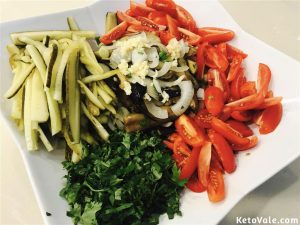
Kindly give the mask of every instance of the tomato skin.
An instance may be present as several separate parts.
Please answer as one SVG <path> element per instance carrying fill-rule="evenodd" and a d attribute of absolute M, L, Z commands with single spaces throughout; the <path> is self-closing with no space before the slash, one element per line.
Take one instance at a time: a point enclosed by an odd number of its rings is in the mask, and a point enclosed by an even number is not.
<path fill-rule="evenodd" d="M 237 100 L 241 98 L 240 92 L 240 88 L 243 84 L 245 82 L 244 69 L 242 68 L 240 68 L 236 76 L 233 80 L 230 85 L 231 99 L 233 100 Z"/>
<path fill-rule="evenodd" d="M 103 35 L 100 39 L 101 42 L 105 44 L 110 44 L 115 40 L 120 39 L 118 38 L 122 37 L 126 30 L 128 26 L 127 22 L 123 22 L 108 32 L 107 34 Z"/>
<path fill-rule="evenodd" d="M 271 72 L 270 68 L 266 65 L 262 63 L 259 64 L 258 79 L 257 81 L 258 85 L 258 90 L 263 93 L 264 98 L 265 97 L 268 91 L 268 87 L 271 79 Z"/>
<path fill-rule="evenodd" d="M 218 167 L 211 163 L 211 168 L 209 174 L 209 180 L 207 188 L 207 192 L 209 200 L 212 202 L 217 202 L 222 201 L 225 197 L 225 188 L 223 176 L 222 171 L 219 170 Z"/>
<path fill-rule="evenodd" d="M 146 0 L 146 5 L 149 7 L 156 9 L 156 10 L 164 12 L 171 15 L 172 17 L 176 18 L 177 14 L 176 8 L 176 4 L 171 0 Z"/>
<path fill-rule="evenodd" d="M 168 26 L 168 30 L 172 36 L 173 35 L 177 40 L 180 40 L 180 35 L 177 25 L 175 21 L 171 16 L 167 15 L 166 16 Z"/>
<path fill-rule="evenodd" d="M 184 114 L 183 114 L 176 120 L 175 124 L 176 130 L 186 143 L 190 145 L 190 146 L 197 147 L 202 146 L 205 140 L 205 136 L 203 131 L 197 126 L 195 124 L 193 120 L 189 117 Z"/>
<path fill-rule="evenodd" d="M 128 25 L 127 31 L 132 33 L 136 33 L 144 31 L 145 32 L 151 32 L 155 33 L 159 32 L 157 30 L 147 26 L 137 25 L 130 25 L 129 27 Z"/>
<path fill-rule="evenodd" d="M 208 47 L 208 43 L 206 42 L 203 43 L 198 45 L 197 54 L 196 53 L 197 70 L 197 79 L 199 79 L 199 80 L 203 78 L 203 76 L 205 65 L 205 50 L 207 45 Z"/>
<path fill-rule="evenodd" d="M 232 144 L 232 147 L 234 151 L 243 151 L 248 150 L 256 146 L 258 142 L 258 140 L 257 136 L 254 135 L 246 138 L 249 140 L 248 144 L 244 145 L 240 145 Z"/>
<path fill-rule="evenodd" d="M 218 44 L 216 47 L 219 52 L 221 52 L 227 59 L 227 44 L 223 42 L 223 43 Z"/>
<path fill-rule="evenodd" d="M 218 51 L 215 47 L 209 46 L 206 50 L 206 56 L 205 60 L 206 64 L 207 65 L 212 68 L 216 68 L 223 72 L 227 69 L 228 65 L 228 62 L 225 56 Z"/>
<path fill-rule="evenodd" d="M 247 137 L 253 135 L 253 132 L 248 126 L 241 122 L 234 120 L 229 120 L 225 122 L 231 127 L 237 131 L 241 134 L 242 134 L 243 137 Z"/>
<path fill-rule="evenodd" d="M 264 101 L 264 97 L 261 91 L 258 93 L 254 94 L 243 98 L 226 104 L 227 107 L 230 107 L 232 111 L 241 111 L 255 109 L 261 105 Z"/>
<path fill-rule="evenodd" d="M 170 142 L 165 140 L 165 141 L 162 142 L 167 146 L 165 147 L 167 147 L 171 150 L 173 151 L 174 147 L 174 143 Z"/>
<path fill-rule="evenodd" d="M 137 20 L 140 21 L 142 26 L 148 27 L 154 30 L 164 30 L 166 27 L 159 24 L 157 24 L 149 19 L 145 17 L 139 16 L 138 15 Z"/>
<path fill-rule="evenodd" d="M 248 81 L 246 82 L 240 86 L 240 94 L 241 98 L 243 98 L 257 93 L 256 86 L 255 82 L 253 81 Z"/>
<path fill-rule="evenodd" d="M 211 44 L 216 44 L 225 42 L 229 41 L 233 39 L 235 35 L 233 31 L 227 29 L 212 27 L 201 27 L 203 28 L 198 28 L 197 33 L 202 37 L 202 41 L 206 41 Z"/>
<path fill-rule="evenodd" d="M 215 116 L 219 114 L 222 110 L 224 106 L 224 104 L 223 93 L 220 88 L 212 86 L 206 88 L 205 93 L 205 100 L 204 98 L 205 105 L 209 113 L 210 113 Z"/>
<path fill-rule="evenodd" d="M 212 114 L 207 111 L 207 109 L 203 109 L 199 111 L 198 112 L 195 117 L 194 119 L 197 125 L 202 128 L 211 128 L 211 123 L 210 125 L 211 121 L 212 117 L 213 117 Z"/>
<path fill-rule="evenodd" d="M 206 189 L 201 183 L 197 177 L 196 175 L 193 175 L 188 181 L 186 184 L 186 187 L 190 190 L 197 193 L 200 193 L 206 190 Z"/>
<path fill-rule="evenodd" d="M 277 105 L 277 104 L 281 103 L 281 102 L 283 98 L 281 97 L 268 97 L 270 98 L 265 98 L 262 104 L 257 107 L 257 109 L 263 109 L 267 108 L 271 106 Z"/>
<path fill-rule="evenodd" d="M 279 124 L 281 120 L 283 111 L 282 105 L 280 102 L 279 104 L 271 106 L 265 109 L 262 113 L 259 123 L 259 130 L 260 134 L 267 134 L 273 132 Z"/>
<path fill-rule="evenodd" d="M 179 27 L 178 28 L 179 32 L 181 33 L 181 37 L 187 42 L 191 45 L 196 45 L 200 42 L 201 38 L 200 36 L 186 29 Z"/>
<path fill-rule="evenodd" d="M 174 38 L 175 38 L 174 36 L 167 31 L 161 31 L 160 30 L 159 35 L 161 41 L 164 45 L 168 45 L 169 41 Z"/>
<path fill-rule="evenodd" d="M 213 145 L 222 164 L 224 169 L 227 173 L 231 173 L 235 171 L 236 167 L 235 157 L 232 150 L 230 146 L 223 136 L 211 129 L 209 130 L 208 131 L 208 136 Z"/>
<path fill-rule="evenodd" d="M 148 18 L 154 22 L 161 25 L 166 26 L 167 26 L 167 21 L 166 16 L 167 14 L 163 12 L 157 11 L 156 10 L 154 11 L 149 13 Z"/>
<path fill-rule="evenodd" d="M 198 168 L 198 179 L 204 187 L 207 187 L 208 179 L 209 172 L 211 159 L 212 149 L 212 143 L 210 142 L 205 142 L 201 149 L 197 162 Z"/>
<path fill-rule="evenodd" d="M 148 16 L 149 13 L 155 11 L 155 10 L 142 4 L 138 3 L 135 2 L 131 0 L 130 3 L 130 12 L 131 16 Z"/>
<path fill-rule="evenodd" d="M 240 145 L 244 145 L 248 144 L 249 140 L 248 139 L 243 137 L 240 133 L 229 126 L 229 125 L 222 121 L 214 117 L 211 122 L 212 128 L 213 129 L 220 134 L 230 142 L 236 144 Z"/>
<path fill-rule="evenodd" d="M 230 64 L 230 69 L 228 74 L 227 81 L 229 82 L 233 81 L 238 74 L 241 67 L 242 62 L 243 58 L 240 56 L 236 56 L 236 58 L 235 56 Z"/>
<path fill-rule="evenodd" d="M 191 153 L 189 157 L 186 159 L 185 164 L 181 170 L 181 172 L 179 178 L 180 179 L 189 179 L 196 170 L 197 168 L 197 162 L 199 157 L 200 149 L 201 151 L 200 147 L 197 147 L 193 148 Z"/>
<path fill-rule="evenodd" d="M 178 5 L 176 7 L 177 15 L 177 19 L 182 27 L 183 27 L 193 32 L 195 32 L 196 28 L 196 23 L 194 19 L 190 13 L 185 9 L 182 7 Z"/>

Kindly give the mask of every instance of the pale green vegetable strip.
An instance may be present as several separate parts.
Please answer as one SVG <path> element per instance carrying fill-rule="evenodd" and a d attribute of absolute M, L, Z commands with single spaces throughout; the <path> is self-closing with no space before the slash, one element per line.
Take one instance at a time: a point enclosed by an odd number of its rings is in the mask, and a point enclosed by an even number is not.
<path fill-rule="evenodd" d="M 19 38 L 19 42 L 20 41 L 28 45 L 32 45 L 36 47 L 42 55 L 43 55 L 47 48 L 46 48 L 44 44 L 39 41 L 32 40 L 31 38 L 24 36 L 20 36 Z"/>
<path fill-rule="evenodd" d="M 17 124 L 19 131 L 23 132 L 24 130 L 24 119 L 22 118 L 19 120 L 18 120 Z"/>
<path fill-rule="evenodd" d="M 37 134 L 36 130 L 33 129 L 33 126 L 31 118 L 31 110 L 32 90 L 32 73 L 28 78 L 25 84 L 25 91 L 24 110 L 24 129 L 26 145 L 28 150 L 30 151 L 37 150 L 38 148 L 37 138 Z"/>
<path fill-rule="evenodd" d="M 98 94 L 99 94 L 106 104 L 110 104 L 112 101 L 113 100 L 111 96 L 103 89 L 99 86 L 97 86 Z"/>
<path fill-rule="evenodd" d="M 91 82 L 103 80 L 113 76 L 119 73 L 119 71 L 117 68 L 116 70 L 112 70 L 108 72 L 101 74 L 94 75 L 90 75 L 82 79 L 82 82 L 86 83 L 90 83 Z"/>
<path fill-rule="evenodd" d="M 24 84 L 19 90 L 17 94 L 12 98 L 13 103 L 12 104 L 11 117 L 14 119 L 18 119 L 18 120 L 22 119 L 23 115 L 23 104 L 24 88 Z"/>
<path fill-rule="evenodd" d="M 116 99 L 117 98 L 114 92 L 104 81 L 101 81 L 97 83 L 101 85 L 99 86 L 106 91 L 113 99 Z"/>
<path fill-rule="evenodd" d="M 81 130 L 81 139 L 82 139 L 88 143 L 92 145 L 95 144 L 97 144 L 97 142 L 91 134 L 87 131 L 83 130 L 82 132 Z"/>
<path fill-rule="evenodd" d="M 10 56 L 15 55 L 13 54 L 19 55 L 20 54 L 20 50 L 19 49 L 16 45 L 12 44 L 8 44 L 6 47 L 8 52 L 9 52 Z"/>
<path fill-rule="evenodd" d="M 55 40 L 66 38 L 70 39 L 72 38 L 72 34 L 76 34 L 76 35 L 88 38 L 94 38 L 96 37 L 96 33 L 93 31 L 34 31 L 30 32 L 27 32 L 13 33 L 10 35 L 13 43 L 17 45 L 23 45 L 26 43 L 21 42 L 19 39 L 20 36 L 25 36 L 30 38 L 33 40 L 38 41 L 42 41 L 44 37 L 48 35 L 51 39 L 57 39 Z"/>
<path fill-rule="evenodd" d="M 69 46 L 63 53 L 62 57 L 58 70 L 56 77 L 55 85 L 54 98 L 56 100 L 60 102 L 61 103 L 63 102 L 62 97 L 62 89 L 63 77 L 64 71 L 68 61 L 69 57 L 72 52 L 76 51 L 80 48 L 79 43 L 74 41 Z"/>
<path fill-rule="evenodd" d="M 105 33 L 107 33 L 115 27 L 117 26 L 117 18 L 116 13 L 111 12 L 107 12 L 106 16 L 105 27 Z"/>
<path fill-rule="evenodd" d="M 5 94 L 4 97 L 8 99 L 14 96 L 18 91 L 19 90 L 26 79 L 30 74 L 35 67 L 35 65 L 33 64 L 29 64 L 24 71 L 20 74 L 16 74 L 17 77 L 16 78 L 10 87 Z"/>
<path fill-rule="evenodd" d="M 39 136 L 39 137 L 43 143 L 45 147 L 49 152 L 53 150 L 53 147 L 47 138 L 43 131 L 40 127 L 39 125 L 37 129 Z"/>
<path fill-rule="evenodd" d="M 33 121 L 42 122 L 46 122 L 49 118 L 49 114 L 47 100 L 43 85 L 43 82 L 37 69 L 33 74 L 32 82 L 32 86 L 31 109 L 31 120 Z"/>
<path fill-rule="evenodd" d="M 79 80 L 77 81 L 84 92 L 85 93 L 87 98 L 95 105 L 99 108 L 103 110 L 105 109 L 104 105 L 101 103 L 97 97 L 97 96 L 94 95 L 91 91 L 84 83 Z"/>
<path fill-rule="evenodd" d="M 37 49 L 37 48 L 32 45 L 28 45 L 27 44 L 26 49 L 29 53 L 32 59 L 38 70 L 41 75 L 43 82 L 45 85 L 46 75 L 46 65 L 42 57 Z"/>
<path fill-rule="evenodd" d="M 103 104 L 105 108 L 113 114 L 115 115 L 116 114 L 116 110 L 115 109 L 112 105 L 108 104 L 106 104 L 103 98 L 99 95 L 98 98 L 101 103 L 102 104 Z"/>
<path fill-rule="evenodd" d="M 81 103 L 81 107 L 83 111 L 83 112 L 88 119 L 92 122 L 98 134 L 103 140 L 108 141 L 109 134 L 108 133 L 106 130 L 92 114 L 91 116 L 91 114 L 83 103 Z"/>
<path fill-rule="evenodd" d="M 93 104 L 90 100 L 86 99 L 86 104 L 88 109 L 92 114 L 94 116 L 98 116 L 100 115 L 100 111 L 98 107 Z M 95 82 L 91 84 L 92 86 L 92 90 L 93 94 L 97 97 L 98 96 L 97 85 Z"/>
<path fill-rule="evenodd" d="M 78 31 L 79 29 L 79 28 L 75 20 L 72 16 L 68 16 L 70 17 L 67 17 L 67 20 L 69 28 L 71 31 Z"/>
<path fill-rule="evenodd" d="M 79 74 L 79 53 L 77 52 L 72 52 L 70 55 L 66 70 L 66 118 L 68 122 L 70 129 L 73 143 L 79 143 L 80 141 L 80 93 L 79 86 L 77 82 Z"/>
<path fill-rule="evenodd" d="M 75 153 L 80 161 L 81 157 L 82 159 L 82 146 L 81 142 L 77 144 L 72 142 L 69 136 L 69 134 L 65 128 L 64 129 L 64 133 L 63 131 L 64 137 L 65 139 L 67 144 L 69 147 L 73 152 L 72 156 Z"/>
<path fill-rule="evenodd" d="M 63 55 L 62 49 L 60 45 L 57 41 L 53 41 L 52 44 L 56 44 L 58 49 L 57 50 L 57 55 L 54 66 L 53 65 L 52 73 L 50 89 L 50 93 L 54 98 L 55 84 L 57 75 L 59 66 L 61 62 L 62 58 L 62 53 Z"/>

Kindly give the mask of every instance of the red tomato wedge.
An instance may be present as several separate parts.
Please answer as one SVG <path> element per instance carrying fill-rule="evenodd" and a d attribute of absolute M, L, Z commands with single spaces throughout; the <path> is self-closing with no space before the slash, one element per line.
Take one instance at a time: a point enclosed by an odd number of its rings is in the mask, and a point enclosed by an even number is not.
<path fill-rule="evenodd" d="M 257 81 L 258 85 L 258 91 L 262 92 L 264 97 L 265 96 L 266 96 L 271 78 L 271 72 L 268 66 L 262 63 L 259 64 L 258 79 Z"/>
<path fill-rule="evenodd" d="M 159 32 L 155 29 L 147 26 L 137 25 L 130 25 L 129 27 L 128 25 L 127 31 L 133 33 L 144 32 L 142 31 L 146 32 L 150 32 L 157 33 Z"/>
<path fill-rule="evenodd" d="M 167 22 L 168 28 L 169 33 L 175 37 L 176 37 L 177 40 L 180 40 L 180 33 L 178 29 L 178 27 L 175 20 L 170 16 L 168 15 L 166 15 Z"/>
<path fill-rule="evenodd" d="M 191 152 L 189 148 L 182 139 L 177 139 L 174 141 L 173 148 L 174 154 L 178 154 L 182 155 L 186 157 L 189 157 Z"/>
<path fill-rule="evenodd" d="M 203 28 L 198 28 L 197 33 L 202 37 L 202 41 L 206 41 L 211 44 L 216 44 L 225 42 L 229 41 L 233 39 L 235 35 L 233 31 L 227 29 L 212 27 L 201 27 Z"/>
<path fill-rule="evenodd" d="M 259 126 L 259 130 L 260 134 L 267 134 L 273 132 L 279 124 L 281 120 L 283 111 L 281 102 L 280 104 L 274 105 L 269 107 L 264 110 L 259 118 L 258 117 L 257 123 Z"/>
<path fill-rule="evenodd" d="M 117 11 L 117 16 L 119 21 L 123 22 L 127 22 L 128 24 L 135 25 L 141 25 L 141 22 L 137 20 L 133 17 L 123 12 L 119 11 Z"/>
<path fill-rule="evenodd" d="M 215 116 L 219 114 L 222 110 L 224 106 L 224 102 L 223 93 L 221 89 L 217 87 L 211 86 L 205 90 L 205 100 L 204 98 L 205 105 L 209 113 L 210 113 Z"/>
<path fill-rule="evenodd" d="M 209 172 L 211 159 L 212 149 L 212 143 L 210 142 L 205 142 L 201 149 L 198 159 L 198 179 L 204 187 L 207 187 L 208 179 Z"/>
<path fill-rule="evenodd" d="M 154 22 L 161 25 L 167 26 L 167 22 L 166 17 L 167 14 L 163 12 L 157 11 L 156 10 L 154 11 L 149 13 L 148 18 Z"/>
<path fill-rule="evenodd" d="M 214 47 L 210 46 L 206 48 L 206 56 L 205 60 L 206 64 L 207 65 L 212 68 L 216 68 L 220 70 L 222 72 L 226 70 L 228 66 L 228 62 L 225 56 Z"/>
<path fill-rule="evenodd" d="M 173 143 L 169 141 L 165 141 L 167 140 L 163 141 L 163 142 L 169 149 L 173 151 L 174 147 L 174 143 Z"/>
<path fill-rule="evenodd" d="M 199 128 L 191 118 L 183 114 L 176 120 L 175 124 L 176 130 L 186 143 L 194 147 L 197 147 L 202 146 L 205 140 L 204 132 Z"/>
<path fill-rule="evenodd" d="M 209 130 L 208 131 L 208 136 L 213 145 L 222 164 L 224 169 L 227 173 L 231 173 L 235 171 L 236 167 L 235 157 L 231 148 L 227 141 L 224 138 L 224 137 L 215 131 L 211 129 Z"/>
<path fill-rule="evenodd" d="M 185 163 L 182 169 L 180 174 L 179 179 L 189 179 L 196 170 L 197 168 L 197 164 L 199 156 L 200 150 L 201 150 L 200 147 L 196 147 L 194 148 L 193 148 L 191 153 L 189 157 L 185 160 Z"/>
<path fill-rule="evenodd" d="M 227 104 L 226 105 L 226 106 L 231 108 L 232 111 L 238 110 L 236 111 L 242 111 L 246 110 L 255 109 L 263 103 L 264 99 L 262 92 L 259 92 L 259 93 L 248 96 L 244 98 L 240 99 L 236 101 L 231 102 Z"/>
<path fill-rule="evenodd" d="M 244 145 L 240 145 L 232 144 L 232 147 L 234 151 L 243 151 L 248 150 L 256 146 L 258 142 L 258 140 L 257 136 L 254 135 L 246 138 L 249 140 L 248 144 Z"/>
<path fill-rule="evenodd" d="M 199 79 L 199 80 L 203 78 L 203 76 L 205 65 L 205 50 L 208 45 L 208 43 L 206 42 L 203 43 L 198 45 L 197 54 L 196 53 L 197 67 L 197 79 Z"/>
<path fill-rule="evenodd" d="M 127 22 L 123 22 L 111 30 L 106 34 L 101 37 L 100 40 L 102 43 L 107 44 L 111 44 L 113 41 L 118 39 L 123 36 L 128 26 Z"/>
<path fill-rule="evenodd" d="M 142 26 L 148 27 L 154 30 L 165 30 L 166 28 L 167 27 L 159 24 L 157 24 L 151 20 L 145 17 L 139 16 L 138 15 L 137 20 L 140 21 Z"/>
<path fill-rule="evenodd" d="M 225 189 L 224 180 L 222 172 L 212 161 L 209 174 L 209 178 L 208 182 L 207 191 L 208 197 L 211 202 L 217 202 L 222 201 L 225 197 Z"/>
<path fill-rule="evenodd" d="M 207 109 L 203 109 L 199 111 L 198 112 L 194 118 L 195 121 L 198 126 L 202 128 L 211 128 L 211 123 L 210 125 L 211 121 L 212 117 L 213 117 L 211 113 L 209 113 Z"/>
<path fill-rule="evenodd" d="M 206 190 L 206 189 L 201 183 L 196 175 L 194 174 L 188 181 L 186 184 L 186 187 L 192 191 L 198 193 L 200 193 Z"/>
<path fill-rule="evenodd" d="M 171 0 L 146 0 L 146 4 L 147 6 L 166 13 L 169 14 L 175 18 L 176 18 L 177 14 L 176 8 L 176 4 Z"/>
<path fill-rule="evenodd" d="M 190 31 L 194 32 L 196 28 L 196 23 L 192 16 L 187 10 L 182 7 L 178 5 L 176 7 L 177 15 L 177 19 L 182 27 L 186 28 L 187 29 Z"/>
<path fill-rule="evenodd" d="M 233 58 L 239 55 L 243 58 L 243 59 L 247 57 L 247 54 L 242 51 L 239 49 L 229 44 L 227 44 L 227 57 L 229 61 L 233 60 Z"/>
<path fill-rule="evenodd" d="M 242 68 L 240 68 L 236 76 L 233 80 L 230 85 L 231 97 L 232 100 L 237 100 L 241 98 L 240 92 L 240 88 L 243 84 L 245 82 L 244 69 Z"/>
<path fill-rule="evenodd" d="M 225 137 L 229 142 L 240 145 L 244 145 L 248 144 L 249 140 L 248 139 L 243 137 L 239 132 L 235 130 L 227 124 L 224 122 L 216 118 L 212 118 L 211 124 L 212 128 L 213 129 Z"/>
<path fill-rule="evenodd" d="M 282 100 L 284 98 L 280 97 L 268 97 L 270 98 L 265 98 L 262 104 L 257 107 L 257 109 L 264 109 L 269 107 L 275 105 L 279 104 Z"/>
<path fill-rule="evenodd" d="M 187 42 L 189 43 L 187 44 L 193 45 L 197 45 L 200 41 L 200 36 L 186 29 L 179 27 L 178 28 L 179 32 L 181 33 L 181 37 Z"/>
<path fill-rule="evenodd" d="M 148 16 L 150 12 L 156 11 L 154 9 L 147 6 L 146 5 L 135 2 L 132 0 L 130 0 L 130 14 L 133 16 Z"/>
<path fill-rule="evenodd" d="M 234 120 L 230 119 L 232 120 L 227 120 L 226 123 L 235 130 L 239 132 L 243 137 L 247 137 L 253 135 L 253 131 L 245 124 L 241 122 Z"/>
<path fill-rule="evenodd" d="M 240 96 L 243 98 L 257 93 L 256 84 L 254 81 L 248 81 L 244 83 L 240 86 Z"/>
<path fill-rule="evenodd" d="M 217 50 L 223 54 L 223 55 L 227 57 L 227 44 L 223 42 L 224 43 L 221 43 L 216 46 Z"/>
<path fill-rule="evenodd" d="M 160 30 L 159 35 L 161 41 L 164 45 L 168 45 L 169 41 L 174 38 L 175 38 L 174 36 L 167 31 L 161 31 Z"/>
<path fill-rule="evenodd" d="M 253 113 L 250 111 L 234 111 L 231 113 L 231 117 L 236 120 L 239 121 L 243 122 L 250 121 L 252 118 L 253 117 Z"/>
<path fill-rule="evenodd" d="M 227 77 L 227 81 L 229 82 L 233 81 L 238 74 L 240 70 L 243 58 L 240 56 L 236 56 L 236 58 L 235 56 L 230 64 L 230 69 Z"/>

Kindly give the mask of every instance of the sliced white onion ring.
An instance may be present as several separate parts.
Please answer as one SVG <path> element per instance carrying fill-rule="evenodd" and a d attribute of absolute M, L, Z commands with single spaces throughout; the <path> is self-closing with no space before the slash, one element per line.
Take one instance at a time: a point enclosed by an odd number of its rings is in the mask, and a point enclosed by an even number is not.
<path fill-rule="evenodd" d="M 145 50 L 146 53 L 148 58 L 148 61 L 150 61 L 149 66 L 150 68 L 154 68 L 158 66 L 159 62 L 159 56 L 156 48 L 155 47 L 151 47 L 151 48 Z"/>
<path fill-rule="evenodd" d="M 150 70 L 149 69 L 149 73 L 148 75 L 152 77 L 158 78 L 164 76 L 170 69 L 172 65 L 172 62 L 165 62 L 162 67 L 158 72 L 157 70 L 157 75 L 154 71 Z"/>
<path fill-rule="evenodd" d="M 159 83 L 162 88 L 176 86 L 180 84 L 185 77 L 183 74 L 182 76 L 181 76 L 177 79 L 174 81 L 168 81 L 170 82 L 166 81 L 159 81 Z"/>
<path fill-rule="evenodd" d="M 203 88 L 199 88 L 197 91 L 197 98 L 203 100 L 204 100 L 204 89 Z"/>
<path fill-rule="evenodd" d="M 192 83 L 189 79 L 188 81 L 182 81 L 179 85 L 180 90 L 181 88 L 181 96 L 177 103 L 172 106 L 171 105 L 171 110 L 172 110 L 174 114 L 178 116 L 184 113 L 188 108 L 193 98 L 194 92 L 194 88 Z"/>
<path fill-rule="evenodd" d="M 144 100 L 145 105 L 149 113 L 155 117 L 159 119 L 167 119 L 168 117 L 168 112 L 166 108 L 160 107 L 156 105 L 151 101 L 150 102 L 146 100 Z"/>
<path fill-rule="evenodd" d="M 146 53 L 144 52 L 146 51 L 135 49 L 132 52 L 132 62 L 133 64 L 138 63 L 140 63 L 146 60 L 147 60 L 148 57 Z"/>

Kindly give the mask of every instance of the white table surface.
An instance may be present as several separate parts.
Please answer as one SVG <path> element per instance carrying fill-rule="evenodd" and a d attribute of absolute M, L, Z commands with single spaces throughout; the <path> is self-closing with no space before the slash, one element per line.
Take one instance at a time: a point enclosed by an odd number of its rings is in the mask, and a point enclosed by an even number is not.
<path fill-rule="evenodd" d="M 290 1 L 286 0 L 280 1 L 227 1 L 221 0 L 223 5 L 243 29 L 276 48 L 299 61 L 300 61 L 300 1 Z M 0 224 L 23 225 L 43 224 L 41 214 L 38 207 L 20 154 L 16 146 L 7 130 L 4 126 L 2 121 L 0 121 L 0 157 L 1 161 L 0 176 L 0 202 L 1 206 L 0 215 Z M 237 204 L 231 211 L 221 222 L 222 225 L 235 224 L 237 216 L 247 217 L 268 216 L 279 218 L 298 217 L 300 224 L 300 159 L 298 159 L 248 195 Z M 55 12 L 84 6 L 92 1 L 90 0 L 66 0 L 62 1 L 54 0 L 36 0 L 32 1 L 18 0 L 0 0 L 0 22 L 12 20 Z"/>

